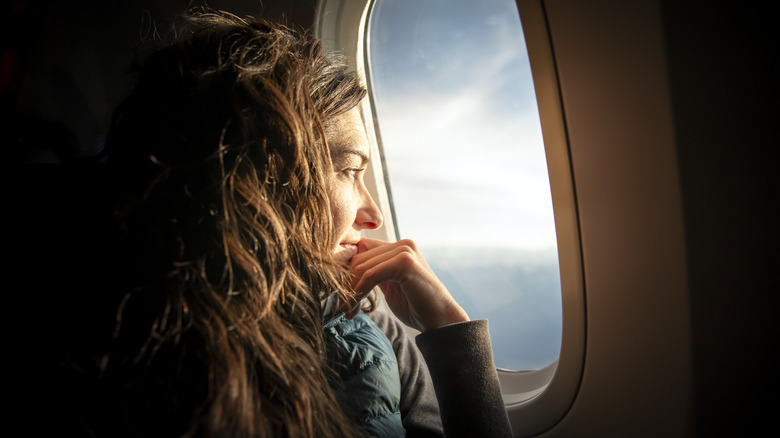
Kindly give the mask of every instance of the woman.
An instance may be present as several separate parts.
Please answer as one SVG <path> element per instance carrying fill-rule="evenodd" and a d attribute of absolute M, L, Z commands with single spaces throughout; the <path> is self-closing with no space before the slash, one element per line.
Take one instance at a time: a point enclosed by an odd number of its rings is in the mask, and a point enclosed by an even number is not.
<path fill-rule="evenodd" d="M 154 51 L 142 65 L 137 85 L 116 113 L 107 145 L 108 164 L 117 194 L 115 213 L 118 244 L 115 278 L 122 278 L 122 298 L 109 351 L 101 358 L 97 384 L 99 405 L 86 421 L 96 434 L 183 436 L 326 436 L 403 435 L 406 424 L 399 397 L 420 389 L 402 387 L 393 349 L 408 341 L 386 338 L 361 310 L 361 301 L 379 284 L 391 309 L 404 322 L 425 332 L 418 341 L 426 354 L 438 392 L 445 433 L 469 432 L 468 426 L 487 434 L 509 433 L 499 394 L 484 323 L 472 323 L 428 267 L 411 241 L 390 243 L 361 238 L 360 231 L 381 226 L 382 216 L 363 184 L 363 173 L 370 159 L 365 132 L 356 107 L 366 92 L 340 60 L 324 53 L 317 41 L 264 21 L 238 18 L 222 12 L 190 16 L 175 41 Z M 473 395 L 488 408 L 460 411 L 471 404 L 451 388 L 466 383 L 474 372 L 480 373 Z M 462 369 L 459 377 L 447 365 L 454 354 L 469 361 L 477 354 L 483 369 Z M 408 364 L 401 363 L 401 374 L 408 374 Z M 366 371 L 366 364 L 382 364 Z"/>

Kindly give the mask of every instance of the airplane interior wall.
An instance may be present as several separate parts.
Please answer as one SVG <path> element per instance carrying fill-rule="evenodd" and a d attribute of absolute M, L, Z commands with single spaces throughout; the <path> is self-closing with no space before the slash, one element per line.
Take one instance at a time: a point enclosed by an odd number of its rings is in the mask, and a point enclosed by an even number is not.
<path fill-rule="evenodd" d="M 770 425 L 776 402 L 778 362 L 772 348 L 777 342 L 772 315 L 777 313 L 777 142 L 770 133 L 775 119 L 777 69 L 773 57 L 777 37 L 766 9 L 723 2 L 643 2 L 547 0 L 545 4 L 551 40 L 557 64 L 569 140 L 582 237 L 586 287 L 587 341 L 582 386 L 568 414 L 544 436 L 745 436 Z"/>
<path fill-rule="evenodd" d="M 681 436 L 687 425 L 690 402 L 690 347 L 683 217 L 668 84 L 666 76 L 660 11 L 656 2 L 549 0 L 544 3 L 552 50 L 555 58 L 568 139 L 579 221 L 585 286 L 586 334 L 583 372 L 578 392 L 568 413 L 543 436 L 555 437 L 586 436 Z"/>
<path fill-rule="evenodd" d="M 675 133 L 684 209 L 691 323 L 696 429 L 698 436 L 748 436 L 776 428 L 773 417 L 780 405 L 777 401 L 779 361 L 776 353 L 780 249 L 778 238 L 778 178 L 777 105 L 778 100 L 777 27 L 767 5 L 726 2 L 679 2 L 661 1 L 675 121 Z"/>
<path fill-rule="evenodd" d="M 748 436 L 771 424 L 771 414 L 776 410 L 777 360 L 772 349 L 777 341 L 773 320 L 778 301 L 777 176 L 777 148 L 770 131 L 775 119 L 777 69 L 773 66 L 776 38 L 768 11 L 754 5 L 735 7 L 732 3 L 642 2 L 549 0 L 544 3 L 561 87 L 561 97 L 567 124 L 582 238 L 587 313 L 585 366 L 580 389 L 567 415 L 543 436 Z"/>
<path fill-rule="evenodd" d="M 11 72 L 3 89 L 3 114 L 11 112 L 10 117 L 3 117 L 3 143 L 13 144 L 16 135 L 30 142 L 45 142 L 50 145 L 67 141 L 68 148 L 55 147 L 60 162 L 94 154 L 102 149 L 113 109 L 127 93 L 132 79 L 132 62 L 139 44 L 166 37 L 177 17 L 186 10 L 204 5 L 229 11 L 239 16 L 256 15 L 262 10 L 264 16 L 292 23 L 312 23 L 316 10 L 312 1 L 256 2 L 237 0 L 201 0 L 178 2 L 159 0 L 85 0 L 74 2 L 63 2 L 54 0 L 14 0 L 3 6 L 3 47 L 13 49 L 14 56 L 5 67 Z M 57 126 L 59 135 L 39 139 L 38 130 Z M 14 161 L 32 161 L 40 157 L 13 156 Z"/>

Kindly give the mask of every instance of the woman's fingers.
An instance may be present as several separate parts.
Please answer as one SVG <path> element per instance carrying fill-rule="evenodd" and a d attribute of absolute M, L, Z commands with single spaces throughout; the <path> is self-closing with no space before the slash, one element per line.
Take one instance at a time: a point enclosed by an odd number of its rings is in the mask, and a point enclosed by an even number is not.
<path fill-rule="evenodd" d="M 347 318 L 351 319 L 359 312 L 361 302 L 373 289 L 375 285 L 367 287 L 357 287 L 357 282 L 360 278 L 359 271 L 362 275 L 363 268 L 356 266 L 356 260 L 363 260 L 364 262 L 372 256 L 381 258 L 372 260 L 372 264 L 376 264 L 392 256 L 392 254 L 383 255 L 386 251 L 374 251 L 367 257 L 363 257 L 353 256 L 351 263 L 351 269 L 353 273 L 353 280 L 351 285 L 354 293 L 348 301 L 342 301 L 339 306 L 339 309 L 346 314 Z M 374 239 L 362 239 L 358 244 L 358 255 L 371 249 L 383 246 L 388 246 L 389 251 L 393 249 L 388 242 Z"/>
<path fill-rule="evenodd" d="M 395 249 L 400 247 L 419 256 L 419 259 L 423 266 L 430 269 L 427 263 L 420 253 L 416 244 L 414 241 L 407 239 L 392 243 L 376 239 L 364 238 L 358 242 L 358 254 L 352 258 L 352 265 L 354 266 L 362 261 L 375 256 L 378 254 Z"/>
<path fill-rule="evenodd" d="M 359 254 L 378 247 L 392 245 L 390 242 L 384 241 L 377 239 L 367 238 L 363 238 L 358 242 Z"/>
<path fill-rule="evenodd" d="M 353 271 L 354 290 L 361 294 L 387 282 L 400 282 L 401 278 L 414 262 L 410 254 L 402 249 L 399 249 L 394 251 L 382 254 L 359 265 L 357 265 Z"/>
<path fill-rule="evenodd" d="M 390 243 L 372 239 L 362 239 L 358 245 L 360 251 L 353 258 L 351 262 L 353 277 L 353 288 L 359 296 L 366 294 L 376 286 L 380 286 L 384 293 L 391 308 L 402 321 L 423 331 L 456 322 L 467 321 L 469 317 L 455 301 L 427 264 L 414 243 L 409 240 Z"/>
<path fill-rule="evenodd" d="M 355 291 L 359 293 L 370 291 L 375 286 L 391 280 L 400 280 L 397 276 L 401 275 L 415 263 L 415 255 L 412 249 L 404 245 L 384 245 L 371 252 L 361 253 L 353 257 L 351 264 L 353 275 L 353 282 L 352 286 Z"/>

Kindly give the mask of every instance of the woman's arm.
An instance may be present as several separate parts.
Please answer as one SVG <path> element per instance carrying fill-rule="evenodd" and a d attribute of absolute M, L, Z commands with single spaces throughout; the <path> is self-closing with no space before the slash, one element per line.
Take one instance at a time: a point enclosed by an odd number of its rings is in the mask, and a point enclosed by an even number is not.
<path fill-rule="evenodd" d="M 391 243 L 370 239 L 362 239 L 359 244 L 359 253 L 352 258 L 353 288 L 359 296 L 365 296 L 375 285 L 380 287 L 390 308 L 401 321 L 422 332 L 416 340 L 430 371 L 439 405 L 445 436 L 487 436 L 494 437 L 511 436 L 511 430 L 501 396 L 486 320 L 469 322 L 468 316 L 429 267 L 413 242 L 407 240 Z M 356 313 L 360 307 L 341 309 L 349 315 Z"/>
<path fill-rule="evenodd" d="M 446 326 L 417 335 L 416 342 L 428 365 L 439 404 L 443 426 L 447 437 L 463 436 L 507 437 L 512 436 L 511 430 L 502 397 L 492 353 L 487 320 L 478 320 Z"/>

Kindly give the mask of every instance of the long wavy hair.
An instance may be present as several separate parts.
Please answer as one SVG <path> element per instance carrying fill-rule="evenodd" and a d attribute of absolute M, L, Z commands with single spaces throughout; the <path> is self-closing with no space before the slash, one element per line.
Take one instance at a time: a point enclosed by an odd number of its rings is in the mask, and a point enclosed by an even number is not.
<path fill-rule="evenodd" d="M 210 11 L 190 14 L 176 30 L 176 37 L 146 57 L 135 88 L 115 113 L 107 144 L 108 166 L 117 185 L 116 223 L 122 250 L 117 266 L 126 293 L 119 308 L 111 351 L 103 359 L 101 371 L 105 398 L 118 402 L 120 427 L 130 435 L 251 437 L 256 436 L 327 437 L 355 436 L 360 432 L 344 414 L 330 385 L 322 327 L 322 299 L 334 292 L 349 300 L 346 267 L 335 262 L 331 254 L 332 226 L 326 184 L 331 165 L 324 129 L 334 117 L 356 107 L 366 91 L 340 58 L 326 53 L 312 37 L 269 22 Z"/>

